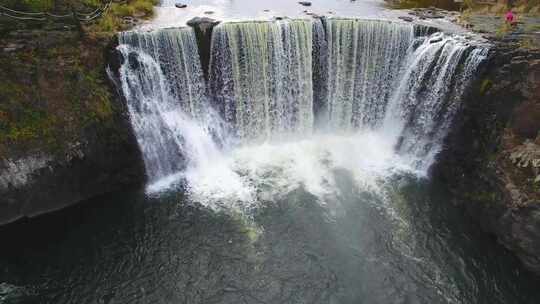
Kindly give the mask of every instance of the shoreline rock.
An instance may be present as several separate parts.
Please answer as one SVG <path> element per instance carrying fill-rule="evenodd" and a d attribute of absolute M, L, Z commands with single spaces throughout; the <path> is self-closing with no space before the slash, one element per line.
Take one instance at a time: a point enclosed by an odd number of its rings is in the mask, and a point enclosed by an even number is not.
<path fill-rule="evenodd" d="M 448 186 L 456 198 L 454 203 L 461 208 L 480 225 L 484 231 L 495 236 L 499 242 L 515 254 L 527 269 L 540 275 L 540 184 L 536 182 L 540 164 L 540 120 L 532 119 L 526 123 L 539 122 L 532 127 L 537 133 L 536 140 L 530 132 L 519 135 L 520 122 L 533 113 L 540 113 L 540 50 L 522 49 L 513 39 L 499 40 L 492 36 L 488 36 L 494 45 L 490 56 L 463 103 L 463 110 L 453 123 L 453 127 L 445 142 L 444 148 L 438 156 L 431 173 L 435 180 Z"/>

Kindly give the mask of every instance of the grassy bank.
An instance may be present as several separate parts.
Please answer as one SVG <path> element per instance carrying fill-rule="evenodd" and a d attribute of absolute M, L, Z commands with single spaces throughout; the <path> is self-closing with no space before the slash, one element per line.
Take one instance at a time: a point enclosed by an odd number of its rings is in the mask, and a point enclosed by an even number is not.
<path fill-rule="evenodd" d="M 26 151 L 37 150 L 53 153 L 64 151 L 72 143 L 82 139 L 87 128 L 106 129 L 112 126 L 113 113 L 116 109 L 106 79 L 103 51 L 105 47 L 104 42 L 91 37 L 82 41 L 75 33 L 57 33 L 53 36 L 45 36 L 35 33 L 34 44 L 14 53 L 0 53 L 0 101 L 0 156 L 6 156 L 10 154 L 20 154 Z"/>
<path fill-rule="evenodd" d="M 0 149 L 0 157 L 15 157 L 37 151 L 52 153 L 65 153 L 73 143 L 83 142 L 89 130 L 94 133 L 102 132 L 107 139 L 118 132 L 113 131 L 115 114 L 119 113 L 121 104 L 116 100 L 107 78 L 105 52 L 115 33 L 131 26 L 125 22 L 125 17 L 141 19 L 150 18 L 153 14 L 153 6 L 157 0 L 130 0 L 120 3 L 113 3 L 103 16 L 94 22 L 82 24 L 83 36 L 80 32 L 80 28 L 72 24 L 73 20 L 49 20 L 45 22 L 23 21 L 0 16 L 0 67 Z M 69 12 L 71 6 L 78 12 L 88 12 L 104 5 L 109 0 L 0 0 L 0 4 L 15 10 L 30 12 L 46 11 L 58 14 Z"/>
<path fill-rule="evenodd" d="M 492 1 L 464 0 L 461 2 L 457 2 L 453 0 L 393 0 L 389 1 L 394 8 L 418 8 L 435 7 L 450 10 L 460 10 L 469 11 L 469 13 L 488 14 L 503 14 L 511 7 L 513 11 L 519 14 L 524 14 L 532 16 L 540 16 L 540 0 L 523 0 L 511 1 L 511 5 L 508 1 L 498 0 L 500 1 Z"/>
<path fill-rule="evenodd" d="M 23 20 L 0 15 L 0 32 L 7 32 L 19 29 L 55 29 L 69 27 L 80 29 L 79 24 L 85 31 L 92 32 L 113 32 L 126 29 L 133 25 L 132 20 L 137 19 L 148 19 L 152 17 L 154 13 L 154 7 L 160 0 L 126 0 L 122 2 L 113 2 L 108 6 L 109 0 L 0 0 L 0 5 L 12 10 L 28 13 L 37 13 L 46 12 L 56 15 L 67 16 L 62 18 L 47 16 L 46 20 L 35 20 L 31 19 Z M 82 14 L 89 14 L 101 8 L 107 8 L 99 17 L 90 21 L 84 20 L 79 21 L 71 16 L 74 12 Z M 10 11 L 4 10 L 6 12 L 15 17 L 27 16 Z"/>

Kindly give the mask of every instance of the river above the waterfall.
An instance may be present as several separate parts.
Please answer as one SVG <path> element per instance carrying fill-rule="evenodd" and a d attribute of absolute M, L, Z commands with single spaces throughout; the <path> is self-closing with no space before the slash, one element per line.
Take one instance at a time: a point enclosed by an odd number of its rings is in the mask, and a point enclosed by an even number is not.
<path fill-rule="evenodd" d="M 190 19 L 197 17 L 207 17 L 222 22 L 257 20 L 272 20 L 276 18 L 311 18 L 315 16 L 338 17 L 347 17 L 391 20 L 398 21 L 400 16 L 408 16 L 408 10 L 400 10 L 390 9 L 384 0 L 364 0 L 360 1 L 342 0 L 313 0 L 309 6 L 304 6 L 293 0 L 256 1 L 250 0 L 194 0 L 185 1 L 175 0 L 162 0 L 160 5 L 155 8 L 156 13 L 152 20 L 142 23 L 139 28 L 145 30 L 173 27 L 185 26 Z M 440 19 L 416 19 L 416 23 L 440 27 L 448 31 L 463 32 L 462 28 L 453 23 L 447 18 Z M 175 4 L 186 4 L 186 8 L 177 8 Z"/>
<path fill-rule="evenodd" d="M 264 19 L 270 19 L 273 17 L 288 17 L 292 18 L 305 17 L 309 17 L 306 12 L 322 15 L 354 16 L 358 17 L 379 16 L 386 10 L 383 7 L 384 1 L 377 0 L 359 1 L 339 0 L 335 1 L 321 0 L 310 1 L 312 5 L 308 6 L 299 5 L 298 1 L 285 0 L 265 1 L 259 1 L 241 0 L 237 1 L 217 0 L 193 0 L 189 1 L 163 0 L 157 9 L 156 16 L 152 22 L 157 25 L 166 23 L 179 25 L 194 17 L 206 16 L 217 20 L 226 21 L 230 21 Z M 187 4 L 186 8 L 178 8 L 174 6 L 178 3 Z"/>

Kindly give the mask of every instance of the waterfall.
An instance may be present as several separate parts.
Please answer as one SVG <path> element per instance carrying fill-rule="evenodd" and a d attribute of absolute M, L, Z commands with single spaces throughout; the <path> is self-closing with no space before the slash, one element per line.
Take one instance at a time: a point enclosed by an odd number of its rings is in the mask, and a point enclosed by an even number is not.
<path fill-rule="evenodd" d="M 396 147 L 400 153 L 405 153 L 418 158 L 418 166 L 426 169 L 433 161 L 441 146 L 455 115 L 459 110 L 464 92 L 479 64 L 486 58 L 488 49 L 482 47 L 478 48 L 457 38 L 440 33 L 435 33 L 430 36 L 417 38 L 418 47 L 410 51 L 405 61 L 405 67 L 393 93 L 385 120 L 385 134 L 397 140 Z"/>
<path fill-rule="evenodd" d="M 329 52 L 324 25 L 322 19 L 317 19 L 313 21 L 312 52 L 312 59 L 313 91 L 313 108 L 315 119 L 315 126 L 317 127 L 325 125 L 327 121 L 327 117 L 321 113 L 326 113 L 326 102 L 328 91 L 327 69 L 328 63 L 328 52 Z"/>
<path fill-rule="evenodd" d="M 311 132 L 313 125 L 312 51 L 312 22 L 303 20 L 292 21 L 227 23 L 215 27 L 213 32 L 210 68 L 210 88 L 215 102 L 221 106 L 226 121 L 231 124 L 238 137 L 243 139 L 274 138 L 290 134 L 305 134 Z"/>
<path fill-rule="evenodd" d="M 124 60 L 120 69 L 121 88 L 126 98 L 130 119 L 143 155 L 147 173 L 152 183 L 182 171 L 193 189 L 204 189 L 201 193 L 243 193 L 245 198 L 253 197 L 253 176 L 244 180 L 244 174 L 257 174 L 273 167 L 262 159 L 252 158 L 253 167 L 245 168 L 223 152 L 241 154 L 246 163 L 253 156 L 241 153 L 243 148 L 266 140 L 274 144 L 295 138 L 286 148 L 299 159 L 283 161 L 291 155 L 276 150 L 270 154 L 280 155 L 282 164 L 302 163 L 300 170 L 305 173 L 319 167 L 318 172 L 325 172 L 328 162 L 322 165 L 315 162 L 333 156 L 333 162 L 355 170 L 360 177 L 373 170 L 387 170 L 386 161 L 392 166 L 426 173 L 441 147 L 475 72 L 488 54 L 488 48 L 477 45 L 456 35 L 433 32 L 433 28 L 423 28 L 409 24 L 384 21 L 330 18 L 323 20 L 281 20 L 274 22 L 240 22 L 220 24 L 213 29 L 208 84 L 204 81 L 194 31 L 188 28 L 159 30 L 151 32 L 127 32 L 119 35 L 119 48 Z M 364 153 L 358 142 L 377 143 L 381 149 L 372 146 L 360 163 L 350 159 L 352 146 L 355 154 Z M 304 176 L 309 184 L 327 179 L 328 172 L 318 177 Z M 301 146 L 317 154 L 309 156 L 298 150 Z M 257 153 L 273 150 L 265 143 Z M 336 146 L 332 148 L 318 145 L 325 142 Z M 324 133 L 322 138 L 316 132 Z"/>
<path fill-rule="evenodd" d="M 200 106 L 205 100 L 205 89 L 195 36 L 190 29 L 187 28 L 183 29 L 167 29 L 150 32 L 124 32 L 119 34 L 119 43 L 129 45 L 140 53 L 148 54 L 159 66 L 165 77 L 164 81 L 168 86 L 167 94 L 173 99 L 178 101 L 178 104 L 183 112 L 189 115 L 198 116 L 204 108 Z"/>
<path fill-rule="evenodd" d="M 387 102 L 392 91 L 394 81 L 399 72 L 406 54 L 414 39 L 414 25 L 391 22 L 349 19 L 330 19 L 327 23 L 328 59 L 328 69 L 327 76 L 328 86 L 326 115 L 331 130 L 347 130 L 361 128 L 372 128 L 378 126 L 384 116 Z"/>
<path fill-rule="evenodd" d="M 432 30 L 419 28 L 409 24 L 390 22 L 347 19 L 329 19 L 327 23 L 326 35 L 327 45 L 327 89 L 326 107 L 322 110 L 331 131 L 374 130 L 382 133 L 384 137 L 393 142 L 398 152 L 413 158 L 416 168 L 425 171 L 433 161 L 441 146 L 453 119 L 460 106 L 461 99 L 478 65 L 487 57 L 487 48 L 474 46 L 458 37 L 442 33 L 429 34 Z"/>
<path fill-rule="evenodd" d="M 196 166 L 219 155 L 219 150 L 212 135 L 223 136 L 219 131 L 219 124 L 208 125 L 209 121 L 218 121 L 217 117 L 207 103 L 205 95 L 205 90 L 194 33 L 191 29 L 168 29 L 152 32 L 126 32 L 119 35 L 119 47 L 123 60 L 120 70 L 121 89 L 126 99 L 131 122 L 144 158 L 145 169 L 151 184 L 163 178 L 176 174 L 187 165 Z"/>

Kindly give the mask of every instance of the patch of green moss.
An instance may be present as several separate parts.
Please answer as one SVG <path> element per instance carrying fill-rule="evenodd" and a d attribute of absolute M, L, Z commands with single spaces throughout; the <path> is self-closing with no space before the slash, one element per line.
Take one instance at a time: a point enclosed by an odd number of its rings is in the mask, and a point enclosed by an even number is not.
<path fill-rule="evenodd" d="M 492 87 L 493 83 L 491 80 L 486 78 L 486 79 L 483 80 L 480 86 L 480 94 L 484 95 L 488 90 Z"/>
<path fill-rule="evenodd" d="M 497 197 L 496 193 L 489 191 L 485 191 L 480 190 L 476 191 L 470 192 L 464 194 L 464 197 L 470 200 L 478 202 L 483 202 L 496 201 Z"/>
<path fill-rule="evenodd" d="M 125 17 L 136 16 L 139 18 L 151 18 L 154 14 L 154 6 L 158 4 L 159 0 L 130 0 L 123 3 L 116 3 L 112 4 L 110 10 L 94 25 L 90 27 L 91 31 L 98 32 L 111 32 L 121 30 L 124 28 L 122 20 Z"/>
<path fill-rule="evenodd" d="M 114 3 L 111 7 L 111 11 L 112 15 L 118 16 L 120 17 L 129 16 L 133 16 L 133 15 L 135 12 L 135 10 L 133 6 L 132 5 L 128 5 L 116 3 Z"/>
<path fill-rule="evenodd" d="M 134 8 L 135 12 L 138 12 L 143 13 L 148 16 L 154 15 L 153 14 L 153 6 L 157 4 L 156 1 L 150 0 L 136 0 L 130 5 Z"/>
<path fill-rule="evenodd" d="M 123 2 L 115 2 L 104 12 L 102 16 L 91 22 L 83 22 L 82 25 L 84 32 L 115 32 L 120 30 L 124 30 L 126 26 L 123 21 L 123 17 L 151 18 L 154 14 L 154 6 L 158 4 L 160 0 L 126 0 Z M 21 0 L 0 0 L 1 4 L 9 8 L 25 12 L 51 12 L 58 15 L 71 14 L 72 10 L 85 13 L 91 12 L 98 8 L 103 7 L 110 0 Z M 72 18 L 53 19 L 49 18 L 45 21 L 28 20 L 22 21 L 9 18 L 2 18 L 0 15 L 0 33 L 7 33 L 13 30 L 20 29 L 56 28 L 63 27 L 67 25 L 75 28 L 79 28 L 79 23 Z"/>
<path fill-rule="evenodd" d="M 103 54 L 106 43 L 93 41 L 82 41 L 66 36 L 47 49 L 38 49 L 0 54 L 0 101 L 0 155 L 15 150 L 26 151 L 34 149 L 53 153 L 63 151 L 71 142 L 80 140 L 87 131 L 111 137 L 110 130 L 114 130 L 116 110 L 106 75 Z"/>

